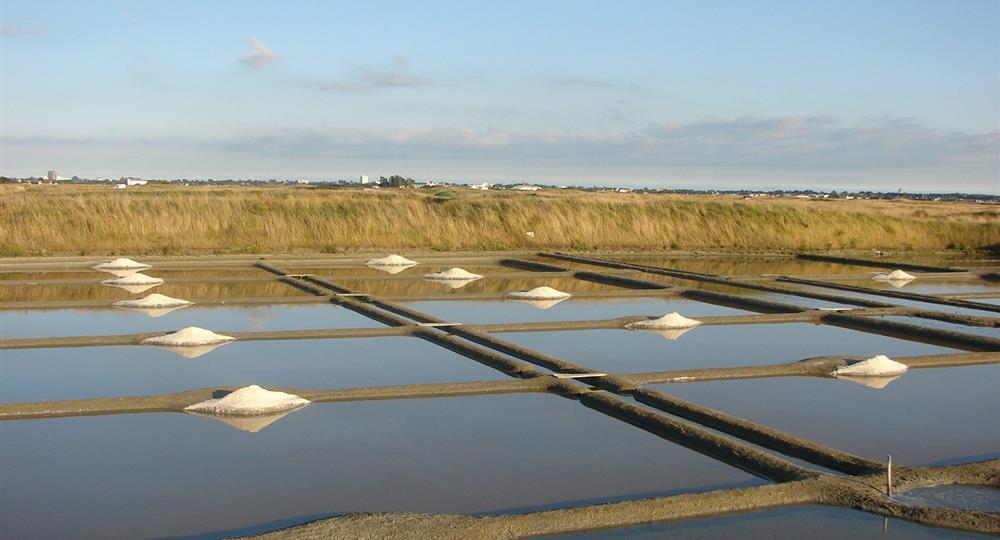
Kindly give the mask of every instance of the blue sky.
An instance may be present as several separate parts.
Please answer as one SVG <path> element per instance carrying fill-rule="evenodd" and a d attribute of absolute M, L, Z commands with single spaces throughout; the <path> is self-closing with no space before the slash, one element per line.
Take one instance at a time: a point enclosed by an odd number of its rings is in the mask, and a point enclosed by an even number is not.
<path fill-rule="evenodd" d="M 1000 11 L 999 1 L 719 2 L 236 2 L 75 2 L 4 0 L 0 5 L 1 173 L 8 175 L 40 175 L 53 168 L 64 176 L 191 178 L 353 178 L 361 174 L 480 180 L 532 180 L 569 184 L 853 188 L 1000 191 Z"/>

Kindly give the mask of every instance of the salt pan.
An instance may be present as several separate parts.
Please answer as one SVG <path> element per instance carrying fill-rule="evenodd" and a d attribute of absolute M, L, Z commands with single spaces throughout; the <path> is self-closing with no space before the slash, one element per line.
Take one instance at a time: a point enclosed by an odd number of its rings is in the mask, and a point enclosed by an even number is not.
<path fill-rule="evenodd" d="M 250 385 L 232 392 L 221 398 L 208 400 L 186 407 L 185 411 L 213 414 L 241 416 L 252 416 L 292 410 L 307 405 L 309 401 L 296 395 L 282 392 L 267 390 L 257 385 Z"/>
<path fill-rule="evenodd" d="M 187 327 L 173 333 L 162 336 L 153 337 L 142 340 L 142 344 L 170 346 L 173 347 L 181 347 L 207 345 L 231 341 L 236 339 L 230 336 L 220 335 L 208 330 L 196 327 Z"/>
<path fill-rule="evenodd" d="M 251 433 L 257 433 L 275 422 L 285 417 L 293 411 L 283 411 L 278 413 L 255 416 L 217 416 L 209 414 L 204 414 L 188 410 L 188 414 L 211 419 L 222 422 L 236 429 Z"/>
<path fill-rule="evenodd" d="M 152 267 L 150 265 L 142 263 L 126 258 L 117 258 L 117 259 L 104 263 L 99 264 L 91 268 L 104 271 L 109 270 L 116 270 L 133 269 L 140 270 L 150 268 Z"/>
<path fill-rule="evenodd" d="M 395 254 L 392 254 L 385 257 L 373 259 L 369 260 L 366 264 L 370 266 L 412 266 L 418 264 L 417 262 Z"/>
<path fill-rule="evenodd" d="M 152 285 L 156 285 L 164 283 L 164 280 L 137 272 L 124 277 L 120 277 L 112 279 L 104 280 L 101 283 L 105 285 L 120 286 L 131 286 Z"/>
<path fill-rule="evenodd" d="M 833 376 L 838 377 L 842 376 L 855 377 L 889 377 L 903 374 L 909 368 L 904 364 L 894 361 L 883 355 L 877 355 L 877 356 L 858 362 L 846 366 L 842 366 L 833 371 Z"/>
<path fill-rule="evenodd" d="M 475 280 L 484 277 L 481 275 L 469 272 L 461 268 L 452 268 L 445 271 L 425 274 L 423 277 L 431 280 Z"/>
<path fill-rule="evenodd" d="M 141 299 L 125 300 L 114 302 L 113 305 L 121 307 L 146 309 L 159 308 L 176 307 L 189 305 L 193 303 L 189 301 L 170 297 L 165 295 L 155 293 L 147 296 Z"/>
<path fill-rule="evenodd" d="M 633 322 L 626 325 L 626 328 L 635 329 L 688 329 L 702 324 L 701 321 L 696 320 L 685 317 L 676 312 L 673 312 L 656 319 Z"/>
<path fill-rule="evenodd" d="M 917 278 L 917 277 L 898 269 L 888 273 L 883 273 L 877 274 L 872 278 L 879 281 L 898 282 L 907 282 Z"/>
<path fill-rule="evenodd" d="M 160 348 L 171 352 L 187 359 L 194 359 L 204 355 L 230 342 L 221 342 L 207 345 L 193 346 L 161 346 Z"/>
<path fill-rule="evenodd" d="M 558 300 L 568 298 L 572 296 L 570 293 L 563 292 L 547 286 L 542 286 L 526 291 L 509 292 L 505 297 L 517 300 Z"/>

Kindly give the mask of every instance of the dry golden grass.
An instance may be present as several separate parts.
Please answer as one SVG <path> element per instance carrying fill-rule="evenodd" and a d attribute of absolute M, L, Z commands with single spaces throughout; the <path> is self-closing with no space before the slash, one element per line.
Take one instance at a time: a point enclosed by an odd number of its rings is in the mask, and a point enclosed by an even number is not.
<path fill-rule="evenodd" d="M 921 251 L 976 248 L 1000 245 L 1000 208 L 969 203 L 769 199 L 743 200 L 725 197 L 625 194 L 591 194 L 575 191 L 483 192 L 452 188 L 453 198 L 437 197 L 429 190 L 392 190 L 370 191 L 291 187 L 207 187 L 151 186 L 121 191 L 99 186 L 7 186 L 0 186 L 0 255 L 68 254 L 138 254 L 335 252 L 380 249 L 429 248 L 443 250 L 573 249 L 696 249 L 775 250 L 900 249 Z"/>

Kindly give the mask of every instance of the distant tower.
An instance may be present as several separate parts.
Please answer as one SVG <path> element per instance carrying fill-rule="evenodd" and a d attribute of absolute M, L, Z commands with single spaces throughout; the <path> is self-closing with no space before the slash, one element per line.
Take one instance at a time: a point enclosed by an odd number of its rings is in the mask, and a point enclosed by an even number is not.
<path fill-rule="evenodd" d="M 54 182 L 58 180 L 58 176 L 57 171 L 53 170 L 49 170 L 47 174 L 47 178 L 49 182 Z"/>
<path fill-rule="evenodd" d="M 361 175 L 360 178 L 360 183 L 363 185 L 365 185 L 369 183 L 369 177 L 366 175 Z"/>

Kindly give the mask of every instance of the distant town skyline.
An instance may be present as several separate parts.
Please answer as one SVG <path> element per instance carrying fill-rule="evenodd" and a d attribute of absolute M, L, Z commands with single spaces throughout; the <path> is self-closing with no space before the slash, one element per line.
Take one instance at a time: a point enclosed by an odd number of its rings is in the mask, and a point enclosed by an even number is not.
<path fill-rule="evenodd" d="M 417 178 L 699 188 L 718 187 L 848 189 L 997 193 L 1000 185 L 1000 1 L 771 2 L 608 2 L 402 3 L 90 2 L 6 0 L 0 8 L 0 146 L 0 175 L 44 176 L 51 170 L 78 177 L 346 179 L 399 173 Z"/>

